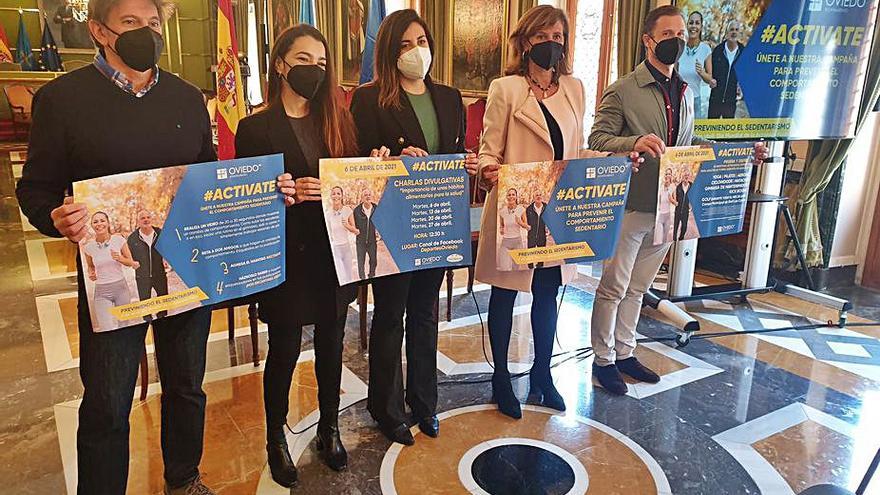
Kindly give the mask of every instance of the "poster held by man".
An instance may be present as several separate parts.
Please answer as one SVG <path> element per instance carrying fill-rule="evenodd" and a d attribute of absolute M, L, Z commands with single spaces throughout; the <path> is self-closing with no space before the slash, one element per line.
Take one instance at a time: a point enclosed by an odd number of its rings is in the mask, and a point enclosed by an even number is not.
<path fill-rule="evenodd" d="M 735 234 L 742 232 L 755 152 L 754 145 L 750 143 L 738 144 L 719 144 L 703 147 L 668 147 L 661 157 L 654 238 L 655 245 L 707 237 Z"/>
<path fill-rule="evenodd" d="M 89 209 L 89 227 L 87 237 L 79 242 L 87 297 L 92 323 L 96 332 L 106 332 L 184 312 L 195 308 L 245 296 L 274 287 L 284 280 L 284 204 L 275 187 L 275 178 L 284 171 L 279 155 L 249 159 L 215 162 L 126 173 L 75 182 L 73 186 L 74 198 Z"/>

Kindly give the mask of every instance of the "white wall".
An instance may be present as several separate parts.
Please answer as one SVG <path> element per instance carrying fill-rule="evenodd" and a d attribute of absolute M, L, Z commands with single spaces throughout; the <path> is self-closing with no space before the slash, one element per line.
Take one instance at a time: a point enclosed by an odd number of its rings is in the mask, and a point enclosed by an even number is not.
<path fill-rule="evenodd" d="M 389 14 L 395 11 L 407 8 L 407 0 L 385 0 L 386 10 L 386 14 Z"/>
<path fill-rule="evenodd" d="M 857 244 L 857 259 L 858 267 L 856 277 L 856 283 L 861 283 L 867 249 L 873 223 L 876 203 L 878 199 L 878 191 L 880 191 L 880 114 L 875 112 L 870 116 L 875 129 L 875 133 L 870 151 L 870 164 L 868 172 L 863 179 L 867 184 L 868 189 L 866 199 L 861 213 L 861 227 Z"/>
<path fill-rule="evenodd" d="M 861 264 L 864 255 L 860 256 L 860 237 L 865 237 L 865 243 L 870 232 L 874 209 L 875 199 L 880 178 L 880 160 L 875 145 L 878 135 L 878 113 L 871 113 L 855 142 L 848 158 L 844 174 L 841 198 L 829 265 L 835 267 Z"/>

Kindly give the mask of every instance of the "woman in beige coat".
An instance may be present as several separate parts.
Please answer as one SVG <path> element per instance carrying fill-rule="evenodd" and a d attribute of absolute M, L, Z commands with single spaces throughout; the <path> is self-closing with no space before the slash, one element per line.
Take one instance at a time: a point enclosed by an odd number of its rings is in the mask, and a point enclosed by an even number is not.
<path fill-rule="evenodd" d="M 484 119 L 484 131 L 479 152 L 481 187 L 489 191 L 483 212 L 476 266 L 476 279 L 492 285 L 489 307 L 488 323 L 494 366 L 492 382 L 494 399 L 502 413 L 514 418 L 521 418 L 521 408 L 512 388 L 507 362 L 514 302 L 518 292 L 532 292 L 531 321 L 536 358 L 530 374 L 530 399 L 542 405 L 565 411 L 565 403 L 552 382 L 550 363 L 557 318 L 556 299 L 560 285 L 569 283 L 575 277 L 576 267 L 571 265 L 515 271 L 498 271 L 497 266 L 496 239 L 498 234 L 497 183 L 500 164 L 570 159 L 608 155 L 584 149 L 583 119 L 585 110 L 584 90 L 580 81 L 570 75 L 569 24 L 564 11 L 547 5 L 532 8 L 521 17 L 509 40 L 511 56 L 506 71 L 507 76 L 491 82 Z M 530 202 L 535 192 L 523 191 Z"/>

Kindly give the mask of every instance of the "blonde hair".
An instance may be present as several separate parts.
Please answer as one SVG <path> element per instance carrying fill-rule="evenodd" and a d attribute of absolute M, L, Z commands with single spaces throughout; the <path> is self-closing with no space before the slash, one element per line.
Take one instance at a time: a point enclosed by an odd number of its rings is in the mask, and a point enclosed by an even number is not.
<path fill-rule="evenodd" d="M 563 41 L 564 55 L 554 68 L 554 80 L 561 75 L 571 75 L 571 68 L 568 61 L 570 53 L 569 46 L 569 39 L 570 35 L 569 22 L 564 10 L 547 5 L 540 5 L 530 9 L 519 19 L 515 28 L 508 40 L 509 51 L 507 65 L 504 71 L 505 75 L 527 75 L 528 61 L 524 57 L 528 40 L 542 29 L 552 26 L 558 22 L 562 23 L 564 39 Z"/>

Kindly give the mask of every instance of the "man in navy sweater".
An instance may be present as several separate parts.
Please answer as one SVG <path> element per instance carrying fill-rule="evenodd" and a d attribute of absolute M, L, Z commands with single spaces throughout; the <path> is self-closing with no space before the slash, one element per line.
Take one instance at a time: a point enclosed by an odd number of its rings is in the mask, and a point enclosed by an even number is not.
<path fill-rule="evenodd" d="M 17 191 L 20 206 L 32 224 L 44 234 L 77 242 L 87 235 L 89 211 L 69 197 L 72 182 L 112 174 L 175 165 L 215 160 L 209 118 L 199 90 L 157 66 L 162 47 L 163 0 L 90 0 L 89 5 L 89 30 L 99 49 L 95 63 L 55 79 L 36 93 L 28 158 Z M 78 494 L 125 494 L 129 461 L 129 415 L 148 323 L 96 334 L 92 327 L 80 265 L 79 292 L 80 375 L 84 386 L 77 436 Z M 212 494 L 201 482 L 198 469 L 202 454 L 206 397 L 202 389 L 210 315 L 209 308 L 203 308 L 153 321 L 155 351 L 162 387 L 162 445 L 166 494 Z"/>

